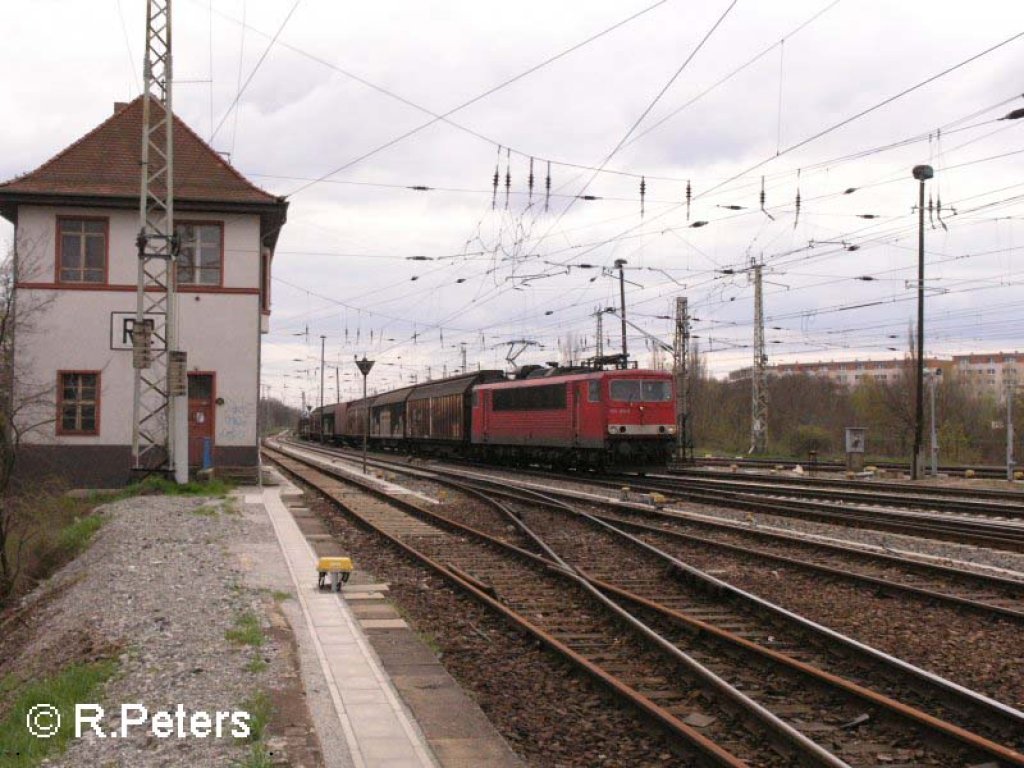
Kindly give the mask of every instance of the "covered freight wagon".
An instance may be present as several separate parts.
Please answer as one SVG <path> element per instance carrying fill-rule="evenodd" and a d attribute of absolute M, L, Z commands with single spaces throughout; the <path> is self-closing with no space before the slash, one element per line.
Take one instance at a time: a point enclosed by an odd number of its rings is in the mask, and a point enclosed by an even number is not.
<path fill-rule="evenodd" d="M 408 387 L 383 394 L 376 397 L 370 410 L 371 415 L 370 436 L 376 445 L 391 447 L 398 447 L 405 438 L 406 426 L 406 413 L 407 401 L 415 387 Z"/>
<path fill-rule="evenodd" d="M 342 424 L 336 431 L 335 436 L 339 441 L 351 444 L 360 444 L 366 431 L 368 423 L 368 413 L 378 396 L 372 396 L 367 398 L 346 403 L 344 407 L 344 420 Z"/>
<path fill-rule="evenodd" d="M 502 371 L 486 370 L 419 385 L 413 388 L 406 401 L 406 440 L 415 448 L 433 447 L 442 449 L 446 446 L 461 446 L 469 443 L 471 432 L 471 394 L 473 387 L 478 384 L 505 379 Z"/>

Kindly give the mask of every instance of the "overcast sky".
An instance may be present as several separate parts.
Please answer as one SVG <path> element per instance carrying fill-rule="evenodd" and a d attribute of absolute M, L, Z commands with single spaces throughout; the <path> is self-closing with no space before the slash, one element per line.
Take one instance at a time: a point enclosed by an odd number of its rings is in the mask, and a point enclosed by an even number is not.
<path fill-rule="evenodd" d="M 863 0 L 664 2 L 339 2 L 327 0 L 175 0 L 175 111 L 256 184 L 292 202 L 276 255 L 272 331 L 264 340 L 264 381 L 291 404 L 318 398 L 319 335 L 326 335 L 329 401 L 339 363 L 343 398 L 358 392 L 354 354 L 379 360 L 369 382 L 380 389 L 458 369 L 464 343 L 469 366 L 504 367 L 509 340 L 533 341 L 517 362 L 545 362 L 594 354 L 596 308 L 618 305 L 618 281 L 601 270 L 626 259 L 627 313 L 650 334 L 671 342 L 674 298 L 689 297 L 695 335 L 717 375 L 750 364 L 754 291 L 744 270 L 753 258 L 764 259 L 768 357 L 777 362 L 900 356 L 914 314 L 917 252 L 915 163 L 931 163 L 937 172 L 926 192 L 944 211 L 927 219 L 927 353 L 1023 349 L 1024 120 L 996 120 L 1024 104 L 1024 36 L 1024 5 L 1021 1 L 898 3 Z M 4 0 L 0 7 L 1 178 L 31 170 L 107 117 L 114 102 L 140 93 L 144 0 Z M 620 23 L 618 27 L 440 120 L 434 119 Z M 1002 46 L 816 139 L 821 133 L 1003 42 Z M 630 331 L 630 351 L 644 365 L 652 361 L 644 335 Z M 619 349 L 618 320 L 605 316 L 606 352 Z M 492 210 L 492 178 L 497 160 L 501 181 Z M 529 157 L 535 158 L 532 196 L 528 187 Z M 543 189 L 551 160 L 551 196 Z M 763 174 L 767 213 L 759 207 Z M 643 218 L 639 176 L 646 180 Z"/>

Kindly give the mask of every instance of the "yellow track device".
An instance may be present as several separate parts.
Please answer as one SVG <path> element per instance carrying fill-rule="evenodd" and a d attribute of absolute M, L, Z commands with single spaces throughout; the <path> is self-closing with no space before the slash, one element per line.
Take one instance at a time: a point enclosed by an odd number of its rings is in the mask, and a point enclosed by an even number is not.
<path fill-rule="evenodd" d="M 323 589 L 327 586 L 325 583 L 327 575 L 330 574 L 331 580 L 329 587 L 332 591 L 340 591 L 342 584 L 347 582 L 354 568 L 351 558 L 334 556 L 336 557 L 322 557 L 318 559 L 317 567 L 318 573 L 318 588 Z"/>

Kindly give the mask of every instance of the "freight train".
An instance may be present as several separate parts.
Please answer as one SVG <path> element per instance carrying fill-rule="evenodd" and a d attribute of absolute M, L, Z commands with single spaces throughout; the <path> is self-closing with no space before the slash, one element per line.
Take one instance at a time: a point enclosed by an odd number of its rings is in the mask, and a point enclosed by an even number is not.
<path fill-rule="evenodd" d="M 353 401 L 322 406 L 299 421 L 299 435 L 312 441 L 359 446 L 365 435 L 371 448 L 461 458 L 504 464 L 540 464 L 569 468 L 652 468 L 666 465 L 672 454 L 676 430 L 672 375 L 654 370 L 535 367 L 521 370 L 514 380 L 497 370 L 485 370 L 415 385 Z"/>

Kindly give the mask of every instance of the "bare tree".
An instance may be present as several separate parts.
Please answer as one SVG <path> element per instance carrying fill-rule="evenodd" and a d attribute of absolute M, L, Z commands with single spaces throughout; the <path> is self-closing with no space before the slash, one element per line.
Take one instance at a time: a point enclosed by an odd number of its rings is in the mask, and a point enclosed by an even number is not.
<path fill-rule="evenodd" d="M 16 335 L 24 344 L 31 335 L 34 323 L 56 298 L 51 297 L 19 302 L 19 268 L 26 274 L 32 275 L 37 263 L 25 255 L 32 255 L 34 248 L 16 245 L 0 262 L 0 600 L 10 593 L 17 581 L 23 561 L 23 555 L 34 534 L 34 520 L 19 492 L 15 472 L 22 439 L 34 430 L 53 421 L 52 401 L 53 386 L 30 381 L 19 367 L 20 363 L 15 357 Z"/>

